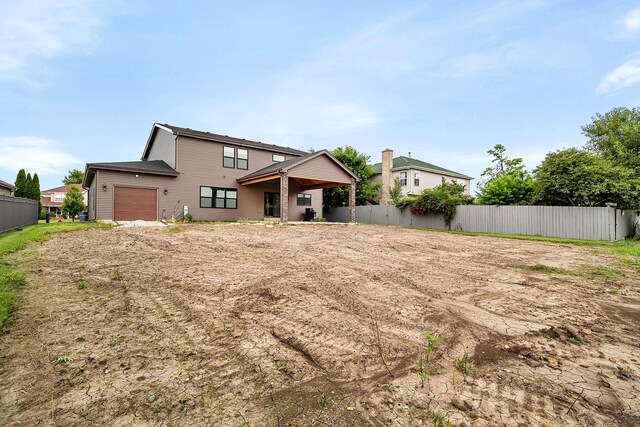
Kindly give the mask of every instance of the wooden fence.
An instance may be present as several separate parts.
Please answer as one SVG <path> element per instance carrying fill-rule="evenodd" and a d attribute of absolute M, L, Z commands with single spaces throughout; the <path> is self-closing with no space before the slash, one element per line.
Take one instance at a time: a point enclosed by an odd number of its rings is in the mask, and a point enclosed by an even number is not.
<path fill-rule="evenodd" d="M 24 198 L 5 196 L 0 196 L 0 233 L 10 230 L 22 227 L 26 225 L 34 224 L 38 222 L 39 215 L 38 208 L 38 202 L 34 200 Z"/>
<path fill-rule="evenodd" d="M 495 206 L 463 205 L 457 207 L 450 229 L 454 230 L 504 234 L 532 235 L 590 240 L 620 240 L 633 235 L 637 212 L 633 210 L 622 210 L 606 207 L 523 206 Z M 356 221 L 362 223 L 447 229 L 442 215 L 413 215 L 408 208 L 401 210 L 392 205 L 380 205 L 376 206 L 356 206 Z M 329 209 L 326 215 L 327 219 L 334 222 L 348 222 L 348 207 Z"/>

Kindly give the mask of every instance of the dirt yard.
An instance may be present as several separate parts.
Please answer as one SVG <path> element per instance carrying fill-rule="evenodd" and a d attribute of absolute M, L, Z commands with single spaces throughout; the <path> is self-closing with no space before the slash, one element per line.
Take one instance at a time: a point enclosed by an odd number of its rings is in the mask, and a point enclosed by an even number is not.
<path fill-rule="evenodd" d="M 280 226 L 233 224 L 180 226 L 165 228 L 94 229 L 58 235 L 7 258 L 28 277 L 24 304 L 0 341 L 0 425 L 120 425 L 301 426 L 448 426 L 443 419 L 457 426 L 640 426 L 640 271 L 619 265 L 615 256 L 596 252 L 596 248 L 428 232 L 391 227 L 332 225 Z M 443 341 L 428 357 L 426 333 Z"/>

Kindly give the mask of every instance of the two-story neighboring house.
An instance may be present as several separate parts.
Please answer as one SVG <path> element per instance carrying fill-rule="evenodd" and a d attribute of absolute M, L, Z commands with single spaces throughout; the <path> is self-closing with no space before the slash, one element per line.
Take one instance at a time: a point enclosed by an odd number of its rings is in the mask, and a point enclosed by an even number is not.
<path fill-rule="evenodd" d="M 390 190 L 395 184 L 395 178 L 399 179 L 402 195 L 417 195 L 426 189 L 433 188 L 441 184 L 443 180 L 450 182 L 454 181 L 465 186 L 465 193 L 470 195 L 470 182 L 473 178 L 469 176 L 440 167 L 420 160 L 405 156 L 393 157 L 393 150 L 387 149 L 382 152 L 382 162 L 372 165 L 376 173 L 371 179 L 372 182 L 378 183 L 382 183 L 380 204 L 386 204 L 391 201 Z"/>
<path fill-rule="evenodd" d="M 40 201 L 43 212 L 54 212 L 58 216 L 62 214 L 61 206 L 69 186 L 61 186 L 54 188 L 41 191 Z M 88 203 L 88 191 L 82 188 L 82 184 L 69 184 L 79 189 L 83 196 L 83 200 L 86 206 Z"/>
<path fill-rule="evenodd" d="M 7 182 L 0 180 L 0 195 L 8 196 L 12 196 L 14 191 L 17 190 L 15 186 Z"/>
<path fill-rule="evenodd" d="M 163 124 L 153 124 L 141 161 L 86 164 L 83 187 L 88 190 L 89 219 L 118 221 L 147 220 L 155 221 L 167 218 L 180 218 L 188 212 L 195 220 L 234 220 L 243 219 L 258 220 L 277 218 L 282 221 L 303 220 L 306 208 L 322 213 L 322 189 L 346 185 L 350 187 L 350 204 L 355 222 L 355 184 L 358 178 L 326 150 L 310 153 L 290 148 Z"/>

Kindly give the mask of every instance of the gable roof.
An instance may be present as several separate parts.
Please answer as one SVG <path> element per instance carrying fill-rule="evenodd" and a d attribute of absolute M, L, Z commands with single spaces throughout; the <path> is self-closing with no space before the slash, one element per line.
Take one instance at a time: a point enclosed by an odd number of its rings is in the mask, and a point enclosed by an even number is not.
<path fill-rule="evenodd" d="M 162 129 L 171 133 L 177 136 L 184 136 L 207 141 L 217 142 L 230 144 L 238 146 L 253 148 L 298 156 L 307 154 L 306 152 L 291 148 L 270 144 L 217 134 L 166 124 L 154 123 L 152 130 L 143 153 L 142 161 L 148 157 L 153 139 L 158 129 Z"/>
<path fill-rule="evenodd" d="M 41 194 L 46 194 L 50 193 L 61 192 L 66 193 L 68 186 L 69 185 L 65 185 L 58 187 L 41 191 Z M 82 193 L 83 189 L 83 188 L 81 184 L 69 184 L 73 186 L 74 186 L 80 190 Z"/>
<path fill-rule="evenodd" d="M 99 163 L 87 163 L 85 170 L 85 174 L 82 187 L 87 189 L 89 184 L 92 180 L 96 170 L 106 170 L 148 174 L 170 176 L 177 176 L 181 173 L 178 172 L 162 160 L 155 160 L 151 161 L 139 161 L 121 162 Z"/>
<path fill-rule="evenodd" d="M 312 153 L 308 153 L 303 156 L 291 159 L 281 162 L 275 163 L 259 170 L 237 179 L 240 183 L 259 178 L 264 177 L 278 173 L 282 171 L 287 171 L 293 167 L 297 166 L 321 155 L 326 155 L 332 160 L 342 169 L 358 182 L 359 179 L 352 171 L 347 168 L 326 149 Z"/>
<path fill-rule="evenodd" d="M 450 170 L 416 159 L 404 156 L 400 156 L 393 159 L 392 171 L 396 171 L 408 169 L 414 169 L 421 170 L 464 179 L 472 179 L 474 178 L 451 170 Z M 372 166 L 377 174 L 381 174 L 382 168 L 381 163 L 377 163 Z"/>
<path fill-rule="evenodd" d="M 13 191 L 13 189 L 14 191 L 17 187 L 14 186 L 14 185 L 4 181 L 0 180 L 0 187 L 8 188 Z"/>

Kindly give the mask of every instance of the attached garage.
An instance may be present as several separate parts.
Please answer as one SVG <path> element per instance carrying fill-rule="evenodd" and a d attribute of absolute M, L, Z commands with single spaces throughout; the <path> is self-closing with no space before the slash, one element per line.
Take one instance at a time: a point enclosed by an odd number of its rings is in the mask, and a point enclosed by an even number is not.
<path fill-rule="evenodd" d="M 158 210 L 157 189 L 147 188 L 125 187 L 114 186 L 114 221 L 132 221 L 137 220 L 158 221 Z"/>

